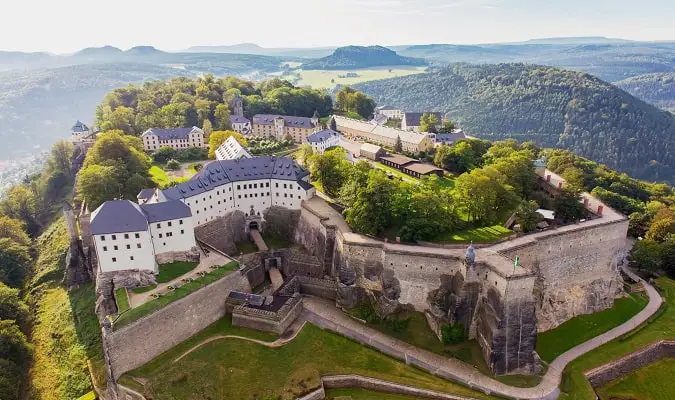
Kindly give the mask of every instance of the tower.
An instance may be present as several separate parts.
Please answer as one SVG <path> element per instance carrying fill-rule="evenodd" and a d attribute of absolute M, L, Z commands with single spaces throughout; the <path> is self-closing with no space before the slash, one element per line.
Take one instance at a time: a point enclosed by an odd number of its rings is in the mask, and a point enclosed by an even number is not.
<path fill-rule="evenodd" d="M 318 127 L 319 126 L 319 122 L 320 116 L 317 110 L 315 110 L 313 115 L 311 119 L 311 122 L 314 127 Z"/>
<path fill-rule="evenodd" d="M 244 115 L 243 110 L 243 100 L 239 93 L 235 93 L 231 104 L 232 110 L 232 115 L 238 116 L 242 116 Z"/>

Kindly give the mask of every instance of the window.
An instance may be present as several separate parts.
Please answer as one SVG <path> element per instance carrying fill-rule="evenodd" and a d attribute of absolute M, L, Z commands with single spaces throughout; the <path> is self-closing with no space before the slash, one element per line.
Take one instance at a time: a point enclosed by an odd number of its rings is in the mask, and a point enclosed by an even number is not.
<path fill-rule="evenodd" d="M 156 226 L 157 228 L 161 228 L 161 224 L 159 223 L 157 223 Z"/>
<path fill-rule="evenodd" d="M 287 196 L 287 194 L 285 192 L 284 195 L 285 199 Z"/>
<path fill-rule="evenodd" d="M 184 234 L 184 230 L 179 231 L 182 233 L 180 234 Z"/>
<path fill-rule="evenodd" d="M 116 235 L 112 235 L 112 240 L 116 240 Z"/>
<path fill-rule="evenodd" d="M 162 238 L 163 236 L 163 234 L 161 233 L 159 233 L 159 238 Z"/>
<path fill-rule="evenodd" d="M 117 260 L 114 256 L 112 259 L 112 262 L 116 262 Z"/>
<path fill-rule="evenodd" d="M 241 195 L 238 195 L 238 198 L 241 199 Z"/>
<path fill-rule="evenodd" d="M 179 225 L 182 225 L 183 224 L 183 220 L 181 220 L 183 219 L 179 220 Z"/>
<path fill-rule="evenodd" d="M 277 187 L 278 189 L 279 185 L 278 183 L 277 183 L 275 183 L 275 187 Z"/>
<path fill-rule="evenodd" d="M 283 186 L 285 190 L 287 188 L 287 184 L 285 184 Z"/>
<path fill-rule="evenodd" d="M 105 246 L 103 246 L 103 251 L 107 251 L 107 247 Z"/>
<path fill-rule="evenodd" d="M 116 244 L 114 247 L 114 250 L 118 250 L 118 246 Z"/>
<path fill-rule="evenodd" d="M 265 187 L 269 187 L 269 182 L 267 182 Z"/>
<path fill-rule="evenodd" d="M 253 188 L 257 189 L 257 183 L 255 184 L 253 184 Z"/>
<path fill-rule="evenodd" d="M 128 234 L 124 234 L 124 239 L 129 239 L 129 235 Z"/>
<path fill-rule="evenodd" d="M 133 261 L 134 259 L 134 257 L 132 256 L 130 256 L 130 260 Z"/>
<path fill-rule="evenodd" d="M 138 238 L 136 239 L 140 238 L 140 234 L 138 233 L 136 233 L 135 236 L 135 238 Z"/>
<path fill-rule="evenodd" d="M 100 238 L 101 241 L 105 241 L 105 236 L 103 235 L 101 235 Z"/>
<path fill-rule="evenodd" d="M 142 243 L 137 243 L 137 248 L 141 249 L 140 248 L 142 247 L 141 244 Z"/>
<path fill-rule="evenodd" d="M 132 248 L 131 247 L 130 244 L 127 244 L 126 247 L 128 249 Z"/>
<path fill-rule="evenodd" d="M 172 226 L 172 222 L 168 222 L 168 226 L 171 227 Z"/>

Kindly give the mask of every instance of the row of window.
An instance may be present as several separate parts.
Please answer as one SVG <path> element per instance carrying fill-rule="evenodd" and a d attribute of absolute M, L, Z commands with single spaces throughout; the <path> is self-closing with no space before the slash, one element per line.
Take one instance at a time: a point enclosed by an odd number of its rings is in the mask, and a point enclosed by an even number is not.
<path fill-rule="evenodd" d="M 167 224 L 167 226 L 171 227 L 172 225 L 172 221 L 168 221 Z M 161 228 L 161 223 L 157 223 L 156 226 L 157 228 Z M 179 219 L 179 225 L 181 225 L 183 224 L 183 220 L 181 219 Z"/>
<path fill-rule="evenodd" d="M 117 236 L 116 234 L 112 234 L 111 236 L 111 240 L 117 240 Z M 124 239 L 129 239 L 130 237 L 131 236 L 127 233 L 126 233 L 123 235 Z M 105 241 L 106 237 L 105 235 L 100 235 L 100 239 L 101 241 Z M 136 239 L 140 238 L 140 234 L 139 233 L 135 233 L 134 236 Z"/>
<path fill-rule="evenodd" d="M 136 245 L 138 249 L 141 249 L 142 247 L 141 243 L 137 243 Z M 115 251 L 119 250 L 118 246 L 114 244 L 113 249 Z M 104 252 L 109 250 L 108 249 L 107 246 L 104 246 L 102 247 Z M 131 249 L 131 245 L 129 244 L 127 244 L 126 247 L 126 249 Z"/>

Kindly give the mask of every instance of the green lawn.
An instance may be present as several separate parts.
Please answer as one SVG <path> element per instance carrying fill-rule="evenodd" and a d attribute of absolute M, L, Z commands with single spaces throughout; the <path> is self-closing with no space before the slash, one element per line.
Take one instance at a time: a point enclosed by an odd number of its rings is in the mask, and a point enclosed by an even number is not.
<path fill-rule="evenodd" d="M 666 358 L 650 364 L 604 386 L 597 389 L 597 392 L 601 400 L 619 399 L 652 400 L 669 400 L 675 398 L 675 381 L 673 378 L 673 372 L 675 372 L 675 358 Z"/>
<path fill-rule="evenodd" d="M 599 366 L 632 352 L 661 339 L 675 339 L 675 281 L 668 278 L 658 278 L 657 285 L 663 289 L 661 293 L 666 302 L 663 312 L 659 313 L 647 323 L 639 327 L 630 335 L 626 335 L 600 347 L 588 353 L 569 364 L 565 371 L 561 387 L 562 393 L 560 399 L 571 400 L 587 400 L 595 399 L 595 393 L 583 374 L 583 372 Z M 670 376 L 675 375 L 675 370 L 669 369 Z"/>
<path fill-rule="evenodd" d="M 148 292 L 156 288 L 157 286 L 158 285 L 154 284 L 153 285 L 142 287 L 131 289 L 133 293 L 138 294 L 140 294 Z"/>
<path fill-rule="evenodd" d="M 118 313 L 122 313 L 130 308 L 129 302 L 128 295 L 126 288 L 119 288 L 115 290 L 115 296 L 116 302 L 118 309 Z"/>
<path fill-rule="evenodd" d="M 632 293 L 630 297 L 617 299 L 611 309 L 591 314 L 576 316 L 556 328 L 537 335 L 537 352 L 544 361 L 550 362 L 566 351 L 625 322 L 645 307 L 649 301 L 645 296 L 639 293 Z"/>
<path fill-rule="evenodd" d="M 159 273 L 157 279 L 157 284 L 165 283 L 169 282 L 191 271 L 198 266 L 198 262 L 189 262 L 177 261 L 175 262 L 163 264 L 159 266 Z"/>
<path fill-rule="evenodd" d="M 169 183 L 169 178 L 165 170 L 157 165 L 152 165 L 149 171 L 150 176 L 152 180 L 158 187 L 162 187 Z"/>
<path fill-rule="evenodd" d="M 290 240 L 283 238 L 281 238 L 275 235 L 271 235 L 263 232 L 262 236 L 265 242 L 269 249 L 277 249 L 288 248 L 292 246 L 292 244 Z"/>
<path fill-rule="evenodd" d="M 371 391 L 362 389 L 330 389 L 326 391 L 326 399 L 329 400 L 415 400 L 419 398 L 413 397 L 393 394 Z"/>
<path fill-rule="evenodd" d="M 403 319 L 408 319 L 408 324 L 406 329 L 397 331 L 391 328 L 391 324 L 381 321 L 374 323 L 369 323 L 368 326 L 395 338 L 415 346 L 446 357 L 450 357 L 458 359 L 474 367 L 483 374 L 512 385 L 522 387 L 527 387 L 536 386 L 540 381 L 540 377 L 536 376 L 526 376 L 518 375 L 499 377 L 494 377 L 485 362 L 479 344 L 474 340 L 466 340 L 462 343 L 451 345 L 446 345 L 442 343 L 429 327 L 424 314 L 420 312 L 409 312 L 401 315 Z M 359 318 L 359 311 L 356 309 L 349 312 Z"/>
<path fill-rule="evenodd" d="M 257 252 L 258 250 L 256 246 L 252 241 L 248 240 L 236 243 L 237 250 L 237 254 L 233 255 L 236 256 L 240 254 L 247 254 Z"/>
<path fill-rule="evenodd" d="M 203 398 L 224 399 L 291 399 L 319 387 L 321 375 L 352 373 L 482 399 L 490 399 L 491 397 L 426 373 L 344 337 L 307 324 L 295 339 L 286 345 L 276 348 L 268 348 L 257 344 L 234 339 L 217 340 L 203 346 L 176 363 L 171 363 L 176 357 L 195 344 L 214 334 L 231 334 L 233 329 L 239 329 L 239 335 L 248 336 L 261 333 L 231 327 L 227 320 L 218 322 L 219 326 L 213 326 L 140 368 L 125 375 L 121 381 L 125 383 L 131 381 L 132 376 L 148 379 L 147 390 L 152 398 L 183 399 Z"/>
<path fill-rule="evenodd" d="M 462 231 L 453 232 L 440 235 L 433 239 L 432 242 L 449 243 L 468 243 L 472 241 L 475 243 L 489 243 L 494 242 L 509 236 L 514 233 L 509 229 L 505 228 L 501 225 L 495 225 L 493 226 L 467 229 Z"/>
<path fill-rule="evenodd" d="M 115 322 L 115 329 L 126 325 L 158 310 L 170 303 L 184 297 L 193 292 L 227 275 L 238 268 L 238 263 L 233 261 L 220 268 L 216 269 L 209 272 L 206 276 L 197 278 L 191 282 L 185 284 L 179 288 L 164 294 L 158 298 L 154 299 L 134 308 L 123 314 Z"/>

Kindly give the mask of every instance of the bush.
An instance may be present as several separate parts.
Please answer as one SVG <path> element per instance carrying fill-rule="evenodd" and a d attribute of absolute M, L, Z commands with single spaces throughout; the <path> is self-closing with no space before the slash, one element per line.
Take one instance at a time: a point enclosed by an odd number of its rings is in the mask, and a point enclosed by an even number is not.
<path fill-rule="evenodd" d="M 376 312 L 374 308 L 369 301 L 364 301 L 358 306 L 357 313 L 358 318 L 365 320 L 368 324 L 374 324 L 379 323 L 380 319 Z"/>
<path fill-rule="evenodd" d="M 408 327 L 409 323 L 409 318 L 403 318 L 397 314 L 387 318 L 385 321 L 388 328 L 394 332 L 400 333 L 406 331 Z"/>
<path fill-rule="evenodd" d="M 465 338 L 464 328 L 462 323 L 455 324 L 441 324 L 441 330 L 442 342 L 447 345 L 457 344 L 463 342 Z"/>
<path fill-rule="evenodd" d="M 173 159 L 172 159 L 168 161 L 166 165 L 167 169 L 172 170 L 179 170 L 180 168 L 180 164 L 177 160 Z"/>

